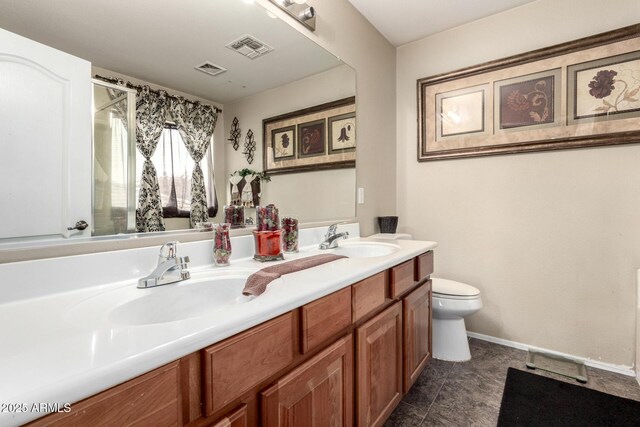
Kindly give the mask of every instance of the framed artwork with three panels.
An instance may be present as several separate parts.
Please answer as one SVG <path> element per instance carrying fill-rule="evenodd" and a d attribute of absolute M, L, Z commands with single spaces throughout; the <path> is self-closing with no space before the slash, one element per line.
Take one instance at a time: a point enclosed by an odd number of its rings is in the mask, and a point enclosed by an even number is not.
<path fill-rule="evenodd" d="M 356 120 L 355 97 L 347 98 L 306 108 L 263 120 L 263 161 L 264 171 L 270 174 L 290 173 L 314 170 L 355 167 L 356 151 Z"/>
<path fill-rule="evenodd" d="M 431 77 L 417 80 L 418 118 L 418 161 L 440 160 L 444 159 L 634 143 L 640 143 L 640 23 L 625 28 Z"/>

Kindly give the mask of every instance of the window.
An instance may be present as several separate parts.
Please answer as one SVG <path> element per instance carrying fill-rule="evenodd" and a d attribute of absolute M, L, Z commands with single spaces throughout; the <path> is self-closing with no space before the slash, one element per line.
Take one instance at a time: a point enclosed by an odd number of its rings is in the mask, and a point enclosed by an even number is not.
<path fill-rule="evenodd" d="M 177 128 L 173 123 L 167 122 L 165 128 L 151 159 L 156 169 L 164 218 L 189 218 L 190 214 L 192 173 L 195 163 L 191 157 Z M 213 217 L 217 209 L 214 195 L 212 173 L 212 167 L 211 144 L 207 153 L 200 163 L 205 179 L 205 186 L 207 190 L 207 201 L 209 205 L 209 215 Z M 136 149 L 137 157 L 136 162 L 137 170 L 140 171 L 144 162 L 144 158 Z M 136 185 L 136 200 L 139 194 L 140 182 L 138 178 Z"/>

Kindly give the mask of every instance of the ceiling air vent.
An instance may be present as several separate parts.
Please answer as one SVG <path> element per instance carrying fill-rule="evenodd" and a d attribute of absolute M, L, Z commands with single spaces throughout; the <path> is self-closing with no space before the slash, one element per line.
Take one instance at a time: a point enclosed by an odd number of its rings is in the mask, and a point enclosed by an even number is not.
<path fill-rule="evenodd" d="M 247 34 L 233 41 L 225 46 L 251 59 L 257 58 L 273 50 L 270 46 L 250 35 Z"/>
<path fill-rule="evenodd" d="M 227 69 L 212 63 L 208 61 L 207 61 L 202 64 L 195 67 L 193 67 L 197 70 L 210 75 L 212 76 L 216 76 L 227 71 Z"/>

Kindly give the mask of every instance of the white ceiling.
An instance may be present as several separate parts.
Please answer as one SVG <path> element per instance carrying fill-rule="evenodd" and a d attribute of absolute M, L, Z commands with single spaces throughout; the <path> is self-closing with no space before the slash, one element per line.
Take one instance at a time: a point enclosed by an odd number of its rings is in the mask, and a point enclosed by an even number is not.
<path fill-rule="evenodd" d="M 348 0 L 394 46 L 399 46 L 448 29 L 495 14 L 536 0 L 393 0 Z"/>
<path fill-rule="evenodd" d="M 330 69 L 341 64 L 338 59 L 280 20 L 269 17 L 265 9 L 258 5 L 238 0 L 38 0 L 0 0 L 0 27 L 88 60 L 96 66 L 217 102 L 223 103 L 256 93 Z M 225 47 L 228 43 L 246 34 L 250 34 L 273 48 L 272 52 L 253 60 L 247 58 Z M 208 60 L 229 70 L 216 77 L 209 76 L 193 68 Z"/>

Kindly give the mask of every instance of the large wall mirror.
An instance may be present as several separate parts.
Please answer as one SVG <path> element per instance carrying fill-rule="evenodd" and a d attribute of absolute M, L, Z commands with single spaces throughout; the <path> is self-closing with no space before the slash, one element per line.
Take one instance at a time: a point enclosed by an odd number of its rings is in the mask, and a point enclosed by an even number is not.
<path fill-rule="evenodd" d="M 213 196 L 209 181 L 215 185 L 219 210 L 210 221 L 222 222 L 223 205 L 231 203 L 231 175 L 246 168 L 260 173 L 263 169 L 263 120 L 355 96 L 355 71 L 258 4 L 246 0 L 184 1 L 154 0 L 126 1 L 72 0 L 45 2 L 38 0 L 1 0 L 0 5 L 0 28 L 90 61 L 93 74 L 159 90 L 212 106 L 219 111 L 211 149 L 200 163 L 204 172 L 210 206 Z M 135 148 L 135 138 L 127 127 L 135 97 L 135 90 L 112 87 L 107 83 L 94 85 L 93 198 L 93 236 L 104 236 L 135 232 L 135 183 L 131 176 L 140 181 L 142 159 Z M 353 166 L 272 175 L 269 182 L 261 182 L 260 204 L 274 203 L 285 213 L 296 215 L 302 223 L 355 218 L 355 170 Z M 189 156 L 179 142 L 180 135 L 167 115 L 167 123 L 155 154 L 158 181 L 166 180 L 168 175 L 179 181 L 177 169 L 185 169 L 185 179 L 190 179 L 193 163 L 175 164 L 175 158 Z M 175 215 L 166 219 L 166 231 L 194 228 L 187 217 Z M 250 164 L 245 146 L 251 130 L 256 145 Z M 234 117 L 238 122 L 239 134 L 237 151 L 230 140 Z M 207 63 L 204 68 L 220 67 L 226 70 L 214 76 L 194 68 Z M 186 185 L 180 183 L 170 190 L 180 195 Z M 250 38 L 264 47 L 255 49 Z M 324 135 L 326 145 L 331 135 Z M 269 52 L 260 54 L 265 46 Z"/>

